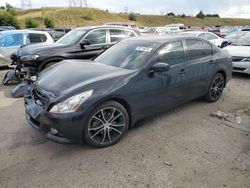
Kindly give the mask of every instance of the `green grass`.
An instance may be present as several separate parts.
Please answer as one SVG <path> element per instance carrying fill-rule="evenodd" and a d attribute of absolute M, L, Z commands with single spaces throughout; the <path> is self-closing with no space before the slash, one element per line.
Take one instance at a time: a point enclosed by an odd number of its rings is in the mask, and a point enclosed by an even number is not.
<path fill-rule="evenodd" d="M 31 17 L 39 21 L 40 27 L 44 27 L 43 20 L 44 17 L 48 16 L 54 19 L 56 27 L 77 27 L 91 25 L 98 25 L 103 24 L 106 22 L 113 22 L 118 21 L 125 22 L 129 22 L 128 18 L 128 14 L 118 13 L 110 13 L 106 11 L 98 9 L 88 8 L 43 8 L 41 9 L 37 9 L 18 11 L 18 19 L 23 29 L 26 16 L 27 17 Z M 152 15 L 137 15 L 137 23 L 141 26 L 163 26 L 167 24 L 174 23 L 182 23 L 188 26 L 213 26 L 220 25 L 224 26 L 225 25 L 229 26 L 244 25 L 250 25 L 250 19 L 244 19 L 222 18 L 209 18 L 201 19 L 193 17 L 188 17 L 184 18 L 178 17 L 172 17 Z"/>

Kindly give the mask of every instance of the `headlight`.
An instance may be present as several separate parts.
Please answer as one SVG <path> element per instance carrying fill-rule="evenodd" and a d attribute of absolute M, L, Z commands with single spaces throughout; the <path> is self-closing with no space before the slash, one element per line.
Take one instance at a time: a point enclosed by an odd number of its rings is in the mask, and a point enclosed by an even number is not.
<path fill-rule="evenodd" d="M 35 61 L 38 57 L 39 59 L 39 55 L 25 55 L 27 56 L 23 56 L 19 59 L 21 59 L 21 61 Z"/>
<path fill-rule="evenodd" d="M 81 105 L 83 103 L 92 95 L 93 91 L 94 90 L 91 90 L 84 92 L 71 97 L 67 99 L 62 102 L 55 105 L 50 111 L 50 112 L 57 113 L 68 113 L 76 111 Z"/>

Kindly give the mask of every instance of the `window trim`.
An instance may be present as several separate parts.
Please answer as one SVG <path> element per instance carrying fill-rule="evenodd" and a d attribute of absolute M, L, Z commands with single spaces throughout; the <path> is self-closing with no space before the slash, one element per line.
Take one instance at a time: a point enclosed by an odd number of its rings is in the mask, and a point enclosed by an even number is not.
<path fill-rule="evenodd" d="M 204 39 L 199 38 L 195 39 L 197 38 L 192 38 L 188 39 L 184 39 L 185 46 L 186 52 L 187 62 L 197 61 L 198 60 L 202 58 L 208 57 L 207 54 L 206 49 L 205 51 L 205 47 L 203 41 Z M 189 52 L 188 53 L 189 49 L 186 41 L 188 40 L 193 40 L 200 41 L 201 42 L 205 52 L 206 56 L 201 57 L 194 59 L 190 59 Z"/>
<path fill-rule="evenodd" d="M 184 43 L 184 41 L 182 40 L 172 40 L 174 41 L 164 43 L 161 47 L 158 47 L 160 48 L 156 51 L 155 55 L 153 55 L 155 60 L 157 61 L 153 63 L 152 62 L 151 66 L 154 65 L 154 64 L 159 62 L 158 59 L 159 52 L 165 47 L 169 44 L 179 42 L 181 42 L 181 44 L 183 48 L 184 57 L 185 61 L 183 63 L 173 64 L 175 65 L 170 65 L 170 69 L 172 67 L 174 67 L 186 64 L 188 61 L 188 59 L 185 46 Z"/>
<path fill-rule="evenodd" d="M 104 28 L 95 28 L 97 29 L 93 29 L 89 31 L 83 36 L 82 40 L 80 40 L 79 44 L 90 34 L 95 31 L 101 30 L 105 30 L 106 32 L 106 40 L 105 38 L 106 42 L 104 43 L 94 44 L 90 44 L 90 46 L 96 46 L 100 45 L 109 44 L 107 43 L 108 39 L 108 29 Z"/>

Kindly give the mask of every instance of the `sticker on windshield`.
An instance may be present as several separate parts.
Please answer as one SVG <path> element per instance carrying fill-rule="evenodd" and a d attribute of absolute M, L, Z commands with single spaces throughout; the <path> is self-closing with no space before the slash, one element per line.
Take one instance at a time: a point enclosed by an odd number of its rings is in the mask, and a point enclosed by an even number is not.
<path fill-rule="evenodd" d="M 138 47 L 134 50 L 138 51 L 147 52 L 151 52 L 152 50 L 152 48 L 142 47 Z"/>

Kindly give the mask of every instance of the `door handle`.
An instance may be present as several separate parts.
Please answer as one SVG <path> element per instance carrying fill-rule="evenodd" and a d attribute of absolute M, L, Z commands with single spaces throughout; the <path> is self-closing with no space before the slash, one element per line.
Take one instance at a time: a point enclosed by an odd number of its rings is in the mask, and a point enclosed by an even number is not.
<path fill-rule="evenodd" d="M 209 61 L 209 64 L 213 64 L 216 63 L 216 60 L 212 59 Z"/>
<path fill-rule="evenodd" d="M 180 74 L 185 74 L 186 72 L 186 70 L 185 69 L 181 69 L 179 73 Z"/>

